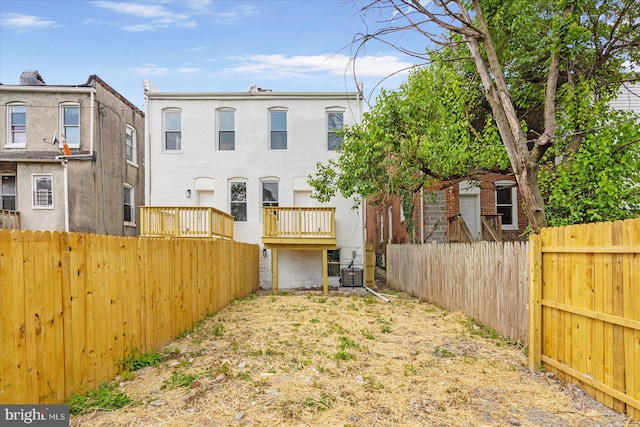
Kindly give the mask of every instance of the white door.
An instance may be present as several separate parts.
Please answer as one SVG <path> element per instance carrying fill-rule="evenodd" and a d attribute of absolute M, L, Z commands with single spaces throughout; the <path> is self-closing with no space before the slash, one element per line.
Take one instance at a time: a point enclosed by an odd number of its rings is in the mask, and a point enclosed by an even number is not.
<path fill-rule="evenodd" d="M 197 190 L 196 193 L 196 205 L 198 206 L 202 206 L 213 207 L 214 205 L 214 191 L 204 190 Z"/>
<path fill-rule="evenodd" d="M 480 236 L 480 225 L 479 202 L 479 195 L 460 195 L 460 212 L 474 239 L 478 240 Z"/>

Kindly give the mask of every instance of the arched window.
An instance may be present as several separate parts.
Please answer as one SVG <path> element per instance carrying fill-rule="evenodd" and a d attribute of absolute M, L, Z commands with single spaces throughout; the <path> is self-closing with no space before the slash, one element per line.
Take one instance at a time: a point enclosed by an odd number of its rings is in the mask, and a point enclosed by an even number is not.
<path fill-rule="evenodd" d="M 217 144 L 218 150 L 235 150 L 235 110 L 228 108 L 222 108 L 217 110 Z"/>
<path fill-rule="evenodd" d="M 76 103 L 64 103 L 60 105 L 60 132 L 61 140 L 63 137 L 68 146 L 72 148 L 80 148 L 80 106 Z"/>
<path fill-rule="evenodd" d="M 181 110 L 174 108 L 164 109 L 162 113 L 163 144 L 163 151 L 176 151 L 178 152 L 182 150 L 181 137 L 182 137 Z"/>
<path fill-rule="evenodd" d="M 287 109 L 283 107 L 275 107 L 269 109 L 269 118 L 270 140 L 270 150 L 287 150 L 288 146 L 287 139 Z"/>
<path fill-rule="evenodd" d="M 9 148 L 26 148 L 26 105 L 22 103 L 13 103 L 7 105 L 7 129 L 8 133 L 6 146 Z"/>

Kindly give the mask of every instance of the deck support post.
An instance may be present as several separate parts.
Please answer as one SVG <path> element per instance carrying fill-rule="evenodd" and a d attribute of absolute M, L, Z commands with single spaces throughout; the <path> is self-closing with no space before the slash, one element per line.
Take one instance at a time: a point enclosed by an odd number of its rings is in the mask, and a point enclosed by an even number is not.
<path fill-rule="evenodd" d="M 278 250 L 276 249 L 272 249 L 272 291 L 273 295 L 277 295 L 278 291 Z"/>
<path fill-rule="evenodd" d="M 323 270 L 323 295 L 328 295 L 328 249 L 327 251 L 326 249 L 322 251 L 323 257 L 322 256 Z"/>

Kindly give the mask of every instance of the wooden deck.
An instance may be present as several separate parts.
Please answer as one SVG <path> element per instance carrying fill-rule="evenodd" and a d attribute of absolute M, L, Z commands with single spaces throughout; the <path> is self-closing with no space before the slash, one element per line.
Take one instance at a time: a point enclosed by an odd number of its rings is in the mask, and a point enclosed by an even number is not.
<path fill-rule="evenodd" d="M 336 249 L 335 208 L 331 207 L 263 207 L 262 215 L 263 221 L 263 230 L 262 241 L 266 248 L 323 250 Z"/>
<path fill-rule="evenodd" d="M 142 206 L 140 210 L 140 220 L 141 224 L 140 237 L 215 238 L 234 240 L 234 217 L 229 214 L 211 207 L 195 206 L 188 207 L 180 206 Z"/>

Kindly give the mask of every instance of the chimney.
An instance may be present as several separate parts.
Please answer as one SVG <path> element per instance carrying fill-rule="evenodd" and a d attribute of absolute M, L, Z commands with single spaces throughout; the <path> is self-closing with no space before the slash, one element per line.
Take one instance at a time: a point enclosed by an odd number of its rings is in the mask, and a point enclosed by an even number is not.
<path fill-rule="evenodd" d="M 25 86 L 37 86 L 46 85 L 46 84 L 39 72 L 34 70 L 28 70 L 22 72 L 20 78 L 20 85 Z"/>

